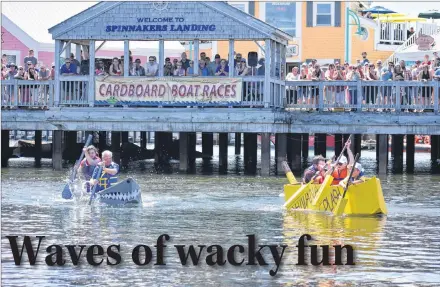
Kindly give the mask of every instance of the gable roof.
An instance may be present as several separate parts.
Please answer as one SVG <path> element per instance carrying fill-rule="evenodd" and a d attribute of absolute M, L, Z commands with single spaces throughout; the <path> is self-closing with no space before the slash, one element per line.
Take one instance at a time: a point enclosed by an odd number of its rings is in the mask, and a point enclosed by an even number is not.
<path fill-rule="evenodd" d="M 160 39 L 169 40 L 188 40 L 192 39 L 209 40 L 225 40 L 229 39 L 246 40 L 258 40 L 269 39 L 286 44 L 288 40 L 292 39 L 292 36 L 224 2 L 142 2 L 129 1 L 125 2 L 101 2 L 66 20 L 49 29 L 53 39 L 70 40 L 88 40 L 92 39 L 99 40 L 156 40 Z M 184 31 L 174 30 L 178 25 L 187 26 L 214 26 L 209 31 L 198 28 L 188 28 Z M 168 18 L 172 20 L 168 23 L 151 22 L 158 18 L 163 19 Z M 149 25 L 154 26 L 168 26 L 158 30 L 147 30 Z M 157 3 L 166 3 L 163 9 L 157 9 Z M 175 18 L 180 16 L 183 23 L 176 22 Z M 148 23 L 144 23 L 141 19 L 148 19 Z M 133 30 L 139 26 L 138 30 Z"/>

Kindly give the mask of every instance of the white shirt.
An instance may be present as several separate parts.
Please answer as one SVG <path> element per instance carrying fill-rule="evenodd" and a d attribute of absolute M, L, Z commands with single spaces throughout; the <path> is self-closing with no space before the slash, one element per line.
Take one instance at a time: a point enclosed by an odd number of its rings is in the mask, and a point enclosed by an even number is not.
<path fill-rule="evenodd" d="M 158 65 L 155 61 L 153 64 L 147 63 L 145 67 L 145 70 L 146 76 L 156 76 L 158 69 Z"/>

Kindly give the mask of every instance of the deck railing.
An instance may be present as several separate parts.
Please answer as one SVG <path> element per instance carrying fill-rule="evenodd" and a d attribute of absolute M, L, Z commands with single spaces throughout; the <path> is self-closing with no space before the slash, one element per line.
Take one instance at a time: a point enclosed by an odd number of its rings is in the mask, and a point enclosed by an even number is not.
<path fill-rule="evenodd" d="M 286 81 L 286 108 L 298 111 L 314 109 L 321 111 L 348 111 L 355 110 L 359 112 L 366 110 L 398 112 L 413 111 L 421 111 L 438 113 L 439 107 L 440 81 L 421 82 L 417 81 L 312 81 Z"/>
<path fill-rule="evenodd" d="M 399 112 L 406 111 L 422 111 L 439 113 L 440 81 L 421 82 L 417 81 L 302 81 L 283 81 L 270 79 L 270 95 L 267 99 L 270 103 L 270 107 L 277 108 L 285 108 L 295 111 L 301 111 L 313 109 L 320 111 L 342 111 L 355 110 L 359 112 L 366 110 Z M 1 84 L 1 91 L 2 107 L 20 108 L 25 107 L 54 107 L 54 93 L 55 85 L 54 81 L 3 80 Z M 75 77 L 63 77 L 60 81 L 59 106 L 88 106 L 88 79 L 83 76 Z M 243 77 L 242 96 L 241 102 L 232 106 L 263 107 L 265 103 L 264 90 L 266 84 L 264 77 Z M 164 103 L 164 105 L 173 105 L 173 103 Z"/>
<path fill-rule="evenodd" d="M 88 84 L 89 76 L 64 76 L 60 78 L 60 105 L 80 105 L 78 106 L 88 105 Z"/>
<path fill-rule="evenodd" d="M 46 107 L 53 106 L 54 85 L 54 81 L 43 81 L 23 80 L 15 79 L 13 80 L 6 80 L 2 81 L 1 88 L 1 92 L 2 106 L 9 107 Z"/>

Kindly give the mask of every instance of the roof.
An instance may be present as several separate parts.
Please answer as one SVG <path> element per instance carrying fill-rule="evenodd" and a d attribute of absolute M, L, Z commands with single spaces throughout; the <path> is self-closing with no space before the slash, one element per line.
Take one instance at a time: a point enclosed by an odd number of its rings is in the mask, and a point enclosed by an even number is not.
<path fill-rule="evenodd" d="M 49 29 L 53 39 L 68 40 L 132 40 L 188 40 L 192 39 L 209 40 L 224 40 L 228 39 L 247 40 L 256 40 L 271 39 L 285 44 L 294 37 L 224 2 L 142 2 L 128 1 L 126 2 L 101 2 L 65 20 Z M 169 17 L 170 23 L 159 23 L 154 19 L 165 19 Z M 190 27 L 183 30 L 173 30 L 180 25 Z M 200 26 L 209 26 L 211 30 L 207 30 Z M 173 19 L 182 19 L 181 23 Z M 135 30 L 136 26 L 141 28 Z M 153 26 L 153 30 L 148 29 Z"/>

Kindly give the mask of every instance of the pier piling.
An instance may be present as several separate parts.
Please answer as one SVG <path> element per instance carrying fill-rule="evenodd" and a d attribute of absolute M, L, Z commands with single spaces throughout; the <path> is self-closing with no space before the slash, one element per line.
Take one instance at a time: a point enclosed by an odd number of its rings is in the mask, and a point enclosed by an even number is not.
<path fill-rule="evenodd" d="M 284 171 L 282 167 L 282 162 L 286 160 L 287 158 L 287 134 L 285 133 L 277 133 L 276 136 L 275 147 L 276 145 L 276 160 L 277 174 L 279 175 L 283 175 Z"/>
<path fill-rule="evenodd" d="M 228 161 L 227 163 L 228 153 L 228 133 L 219 133 L 219 172 L 222 173 L 226 173 L 227 171 Z"/>
<path fill-rule="evenodd" d="M 204 132 L 203 134 L 202 132 L 202 152 L 204 156 L 208 156 L 212 158 L 213 154 L 213 142 L 214 144 L 213 137 L 213 133 L 208 132 Z"/>
<path fill-rule="evenodd" d="M 301 138 L 301 134 L 289 134 L 287 138 L 287 156 L 289 164 L 293 172 L 294 171 L 300 171 L 301 169 L 301 142 L 302 144 Z"/>
<path fill-rule="evenodd" d="M 406 135 L 406 172 L 408 173 L 412 173 L 414 172 L 415 154 L 415 136 L 413 135 Z"/>
<path fill-rule="evenodd" d="M 303 133 L 302 136 L 302 155 L 303 161 L 306 165 L 307 164 L 309 152 L 309 134 L 307 133 Z"/>
<path fill-rule="evenodd" d="M 235 155 L 240 155 L 241 153 L 241 133 L 235 133 Z"/>
<path fill-rule="evenodd" d="M 432 135 L 430 140 L 431 146 L 431 157 L 432 169 L 433 173 L 440 173 L 440 161 L 439 163 L 440 157 L 440 135 Z"/>
<path fill-rule="evenodd" d="M 270 172 L 270 160 L 271 148 L 270 143 L 270 133 L 261 133 L 261 175 L 264 176 L 269 176 Z"/>
<path fill-rule="evenodd" d="M 381 134 L 376 136 L 377 140 L 376 141 L 377 159 L 378 173 L 381 174 L 386 174 L 387 170 L 388 160 L 388 135 Z"/>
<path fill-rule="evenodd" d="M 7 167 L 8 165 L 8 161 L 10 156 L 9 141 L 9 130 L 2 130 L 1 133 L 1 144 L 2 142 L 1 151 L 1 156 L 2 154 L 1 163 L 1 167 Z"/>
<path fill-rule="evenodd" d="M 188 151 L 189 147 L 188 140 L 188 133 L 186 132 L 180 132 L 179 135 L 179 159 L 180 163 L 179 166 L 179 170 L 183 172 L 187 172 L 188 170 Z"/>
<path fill-rule="evenodd" d="M 42 149 L 42 131 L 40 130 L 36 130 L 35 133 L 35 139 L 34 137 L 35 145 L 35 167 L 41 167 Z"/>
<path fill-rule="evenodd" d="M 398 173 L 402 173 L 403 171 L 403 135 L 392 135 L 392 146 L 393 166 L 393 171 Z"/>
<path fill-rule="evenodd" d="M 257 133 L 245 133 L 243 134 L 244 140 L 244 164 L 245 172 L 249 174 L 255 174 L 256 172 L 257 160 Z"/>
<path fill-rule="evenodd" d="M 62 141 L 63 131 L 59 130 L 55 130 L 54 132 L 53 130 L 52 145 L 52 163 L 53 169 L 58 171 L 62 170 Z"/>
<path fill-rule="evenodd" d="M 143 131 L 141 131 L 140 134 L 140 147 L 145 149 L 147 148 L 147 144 L 148 140 L 147 137 L 147 132 Z"/>

